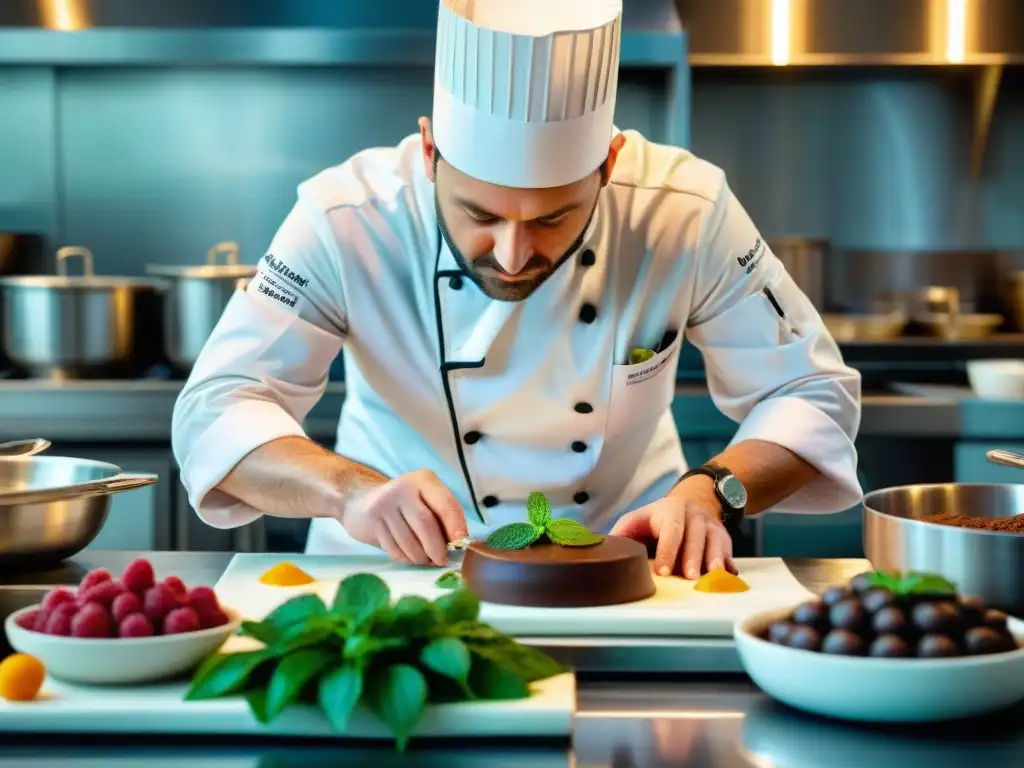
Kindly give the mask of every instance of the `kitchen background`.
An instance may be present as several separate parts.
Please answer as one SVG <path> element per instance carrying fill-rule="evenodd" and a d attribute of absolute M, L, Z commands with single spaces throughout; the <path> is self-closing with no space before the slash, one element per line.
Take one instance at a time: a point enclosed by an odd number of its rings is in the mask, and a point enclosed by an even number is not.
<path fill-rule="evenodd" d="M 143 549 L 301 549 L 304 527 L 272 520 L 230 533 L 206 528 L 189 508 L 169 449 L 170 413 L 182 379 L 225 299 L 257 262 L 292 203 L 298 182 L 366 147 L 392 144 L 415 130 L 415 118 L 430 111 L 436 1 L 380 0 L 376 3 L 232 0 L 3 0 L 0 4 L 0 234 L 0 279 L 88 267 L 80 253 L 57 259 L 61 247 L 88 248 L 95 276 L 131 278 L 119 288 L 94 280 L 88 292 L 31 291 L 8 282 L 0 293 L 0 441 L 39 436 L 55 442 L 51 452 L 106 459 L 131 472 L 156 472 L 157 484 L 115 497 L 111 516 L 92 547 Z M 723 167 L 740 200 L 827 318 L 848 358 L 865 376 L 864 416 L 859 443 L 864 489 L 919 482 L 1014 482 L 1012 471 L 985 462 L 992 447 L 1024 451 L 1024 373 L 1005 379 L 970 379 L 971 360 L 1024 359 L 1024 8 L 1010 0 L 677 0 L 626 0 L 617 122 L 659 141 L 678 144 Z M 749 529 L 749 550 L 787 556 L 861 556 L 860 511 L 819 518 L 771 514 Z M 701 462 L 726 446 L 736 427 L 715 410 L 702 384 L 701 360 L 691 348 L 682 360 L 675 411 L 690 463 Z M 306 424 L 311 436 L 331 447 L 345 378 L 339 359 L 327 393 Z M 197 271 L 220 242 L 219 262 L 247 266 Z M 154 266 L 171 275 L 169 293 L 151 290 Z"/>

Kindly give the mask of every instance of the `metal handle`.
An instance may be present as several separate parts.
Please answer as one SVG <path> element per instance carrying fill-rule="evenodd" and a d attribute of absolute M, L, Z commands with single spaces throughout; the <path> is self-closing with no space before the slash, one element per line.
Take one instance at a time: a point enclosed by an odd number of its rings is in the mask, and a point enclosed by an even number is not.
<path fill-rule="evenodd" d="M 83 275 L 87 277 L 93 277 L 93 256 L 91 252 L 88 248 L 77 246 L 70 246 L 59 249 L 56 254 L 57 266 L 57 271 L 60 276 L 67 276 L 66 260 L 76 256 L 81 258 L 83 262 Z"/>
<path fill-rule="evenodd" d="M 49 448 L 51 445 L 50 441 L 39 438 L 34 439 L 20 440 L 0 443 L 0 457 L 28 457 L 41 453 Z"/>
<path fill-rule="evenodd" d="M 115 477 L 94 481 L 90 481 L 60 488 L 51 488 L 19 492 L 5 493 L 0 496 L 0 504 L 7 505 L 44 503 L 56 501 L 67 501 L 111 494 L 131 490 L 155 483 L 159 477 L 155 474 L 122 474 Z"/>
<path fill-rule="evenodd" d="M 988 451 L 986 455 L 989 461 L 998 464 L 1011 467 L 1024 469 L 1024 456 L 1009 451 L 999 450 Z"/>
<path fill-rule="evenodd" d="M 212 265 L 217 264 L 219 255 L 222 254 L 226 255 L 225 264 L 230 265 L 238 265 L 240 247 L 237 243 L 230 241 L 225 241 L 215 245 L 208 251 L 207 258 L 207 264 Z"/>

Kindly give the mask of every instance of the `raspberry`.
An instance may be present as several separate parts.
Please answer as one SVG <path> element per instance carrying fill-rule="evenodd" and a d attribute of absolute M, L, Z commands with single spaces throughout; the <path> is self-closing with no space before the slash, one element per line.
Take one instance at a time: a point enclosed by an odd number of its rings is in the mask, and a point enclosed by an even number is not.
<path fill-rule="evenodd" d="M 169 576 L 164 580 L 164 584 L 171 588 L 179 597 L 182 604 L 187 604 L 187 600 L 189 592 L 182 580 L 176 576 Z"/>
<path fill-rule="evenodd" d="M 128 590 L 141 594 L 155 584 L 155 577 L 153 567 L 149 561 L 142 558 L 138 558 L 129 563 L 125 569 L 122 576 L 122 581 Z"/>
<path fill-rule="evenodd" d="M 62 587 L 58 587 L 50 591 L 44 598 L 41 605 L 42 609 L 47 611 L 51 611 L 62 603 L 75 602 L 75 595 L 70 591 Z"/>
<path fill-rule="evenodd" d="M 31 631 L 35 631 L 35 626 L 40 617 L 46 613 L 41 607 L 30 611 L 24 614 L 16 620 L 17 625 L 23 629 Z"/>
<path fill-rule="evenodd" d="M 49 635 L 62 636 L 70 636 L 72 631 L 72 621 L 78 610 L 77 604 L 73 602 L 60 604 L 52 611 L 46 624 L 45 633 Z"/>
<path fill-rule="evenodd" d="M 143 601 L 138 595 L 132 592 L 125 592 L 114 599 L 111 610 L 114 621 L 120 624 L 130 614 L 143 612 Z"/>
<path fill-rule="evenodd" d="M 79 594 L 100 583 L 111 579 L 111 574 L 107 569 L 99 568 L 88 572 L 83 578 L 80 583 L 78 589 Z"/>
<path fill-rule="evenodd" d="M 220 607 L 209 610 L 197 611 L 200 621 L 200 628 L 207 629 L 217 627 L 228 623 L 230 620 L 226 613 Z"/>
<path fill-rule="evenodd" d="M 111 616 L 105 608 L 97 603 L 86 603 L 71 620 L 71 633 L 73 637 L 84 638 L 107 638 L 112 636 L 114 627 Z"/>
<path fill-rule="evenodd" d="M 50 616 L 52 612 L 41 608 L 35 615 L 35 620 L 31 629 L 37 632 L 43 633 L 44 632 Z"/>
<path fill-rule="evenodd" d="M 95 602 L 109 608 L 117 597 L 125 593 L 126 589 L 120 581 L 114 580 L 108 580 L 95 585 L 84 591 L 80 591 L 78 601 L 80 605 L 84 605 L 90 602 Z"/>
<path fill-rule="evenodd" d="M 164 620 L 163 626 L 164 634 L 166 635 L 188 633 L 200 629 L 200 622 L 199 617 L 195 610 L 189 607 L 182 607 L 174 610 L 169 613 Z"/>
<path fill-rule="evenodd" d="M 171 587 L 162 582 L 147 590 L 144 596 L 143 607 L 145 615 L 157 626 L 172 611 L 180 607 L 180 602 L 178 596 Z"/>
<path fill-rule="evenodd" d="M 141 613 L 137 612 L 127 615 L 119 624 L 118 635 L 122 638 L 135 638 L 152 636 L 154 633 L 153 625 L 147 617 Z"/>
<path fill-rule="evenodd" d="M 219 608 L 219 604 L 213 589 L 208 586 L 196 586 L 189 591 L 188 596 L 188 605 L 196 609 L 200 614 L 205 611 Z"/>

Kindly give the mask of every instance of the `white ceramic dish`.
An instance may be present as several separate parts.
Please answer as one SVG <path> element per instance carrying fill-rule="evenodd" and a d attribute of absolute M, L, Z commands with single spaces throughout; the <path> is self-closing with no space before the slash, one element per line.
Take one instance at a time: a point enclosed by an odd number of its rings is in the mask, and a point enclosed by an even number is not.
<path fill-rule="evenodd" d="M 837 656 L 795 649 L 771 643 L 759 636 L 774 622 L 789 617 L 791 608 L 750 615 L 735 626 L 734 637 L 741 661 L 750 678 L 769 696 L 792 707 L 819 715 L 860 722 L 926 722 L 966 718 L 1004 709 L 1024 699 L 1024 648 L 1006 653 L 945 659 L 883 659 Z M 1019 645 L 1024 644 L 1024 628 L 1019 621 L 1010 621 Z"/>
<path fill-rule="evenodd" d="M 18 619 L 39 606 L 31 606 L 9 615 L 4 624 L 8 641 L 14 650 L 34 656 L 43 663 L 49 675 L 66 682 L 84 684 L 119 685 L 143 683 L 174 677 L 195 667 L 205 658 L 218 650 L 238 629 L 242 620 L 240 614 L 222 606 L 230 621 L 219 627 L 187 633 L 139 638 L 123 638 L 101 639 L 52 636 L 22 628 L 17 623 Z"/>
<path fill-rule="evenodd" d="M 978 360 L 968 361 L 966 365 L 969 380 L 972 390 L 981 399 L 1024 400 L 1024 360 L 996 360 Z"/>

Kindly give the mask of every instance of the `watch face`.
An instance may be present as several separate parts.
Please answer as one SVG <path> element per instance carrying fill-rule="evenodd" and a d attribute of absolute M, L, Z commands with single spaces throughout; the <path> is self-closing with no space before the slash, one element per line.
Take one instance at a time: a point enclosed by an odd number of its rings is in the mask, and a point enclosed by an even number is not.
<path fill-rule="evenodd" d="M 735 509 L 741 509 L 746 506 L 747 498 L 746 489 L 736 476 L 730 475 L 722 480 L 719 485 L 719 489 L 722 495 L 731 507 Z"/>

